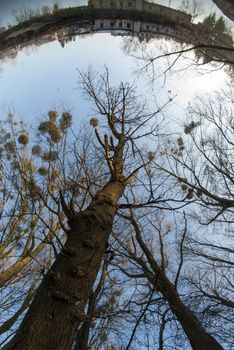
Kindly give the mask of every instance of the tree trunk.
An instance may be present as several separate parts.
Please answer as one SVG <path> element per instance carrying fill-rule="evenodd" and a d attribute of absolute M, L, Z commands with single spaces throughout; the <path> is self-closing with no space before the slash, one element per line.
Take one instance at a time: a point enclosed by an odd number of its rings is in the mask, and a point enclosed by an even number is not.
<path fill-rule="evenodd" d="M 152 271 L 149 270 L 144 260 L 135 257 L 135 259 L 141 266 L 147 278 L 157 291 L 159 291 L 167 302 L 173 314 L 174 314 L 181 325 L 185 333 L 189 340 L 193 350 L 223 350 L 222 346 L 207 332 L 195 315 L 183 302 L 178 294 L 176 286 L 167 278 L 165 270 L 159 266 L 157 262 L 154 258 L 151 252 L 146 245 L 143 240 L 141 236 L 140 229 L 135 220 L 133 216 L 127 219 L 131 221 L 131 222 L 134 227 L 136 235 L 136 238 L 150 265 L 152 269 Z"/>
<path fill-rule="evenodd" d="M 222 346 L 208 333 L 206 331 L 200 322 L 194 314 L 182 301 L 175 287 L 165 275 L 163 272 L 159 276 L 157 281 L 156 288 L 161 292 L 163 296 L 167 301 L 169 305 L 171 310 L 178 320 L 181 325 L 191 344 L 193 350 L 223 350 Z"/>
<path fill-rule="evenodd" d="M 88 350 L 89 348 L 89 339 L 90 329 L 92 322 L 92 313 L 94 312 L 95 304 L 94 299 L 93 301 L 91 297 L 91 300 L 89 300 L 88 310 L 87 314 L 89 317 L 83 324 L 79 330 L 78 331 L 76 339 L 76 342 L 73 350 Z"/>
<path fill-rule="evenodd" d="M 213 0 L 213 1 L 217 6 L 223 13 L 223 14 L 227 17 L 232 21 L 234 21 L 234 5 L 233 0 Z"/>
<path fill-rule="evenodd" d="M 83 311 L 91 292 L 101 264 L 102 259 L 105 253 L 107 242 L 112 229 L 113 221 L 116 213 L 117 205 L 116 205 L 124 190 L 124 184 L 117 181 L 110 181 L 97 194 L 87 209 L 82 212 L 78 213 L 70 223 L 70 231 L 66 242 L 61 252 L 48 273 L 43 280 L 34 299 L 16 335 L 5 349 L 18 350 L 69 350 L 76 335 L 76 331 L 81 323 L 84 319 Z"/>

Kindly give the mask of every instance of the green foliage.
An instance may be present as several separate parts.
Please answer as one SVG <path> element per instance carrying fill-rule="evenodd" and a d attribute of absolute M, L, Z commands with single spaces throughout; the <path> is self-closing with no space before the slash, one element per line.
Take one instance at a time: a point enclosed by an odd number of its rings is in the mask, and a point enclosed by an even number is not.
<path fill-rule="evenodd" d="M 194 195 L 194 192 L 192 188 L 189 188 L 188 190 L 187 199 L 192 199 Z"/>
<path fill-rule="evenodd" d="M 41 133 L 45 134 L 43 133 L 48 133 L 50 131 L 51 125 L 52 124 L 51 121 L 47 121 L 43 122 L 39 125 L 38 129 Z"/>
<path fill-rule="evenodd" d="M 200 125 L 200 124 L 199 120 L 198 122 L 191 121 L 189 124 L 185 125 L 184 129 L 184 133 L 186 134 L 190 134 L 194 129 Z"/>
<path fill-rule="evenodd" d="M 179 146 L 183 146 L 184 145 L 184 141 L 183 141 L 182 137 L 179 137 L 177 140 L 177 142 Z"/>
<path fill-rule="evenodd" d="M 50 130 L 49 133 L 51 137 L 51 140 L 55 143 L 57 143 L 61 141 L 62 137 L 61 133 L 59 128 L 54 125 L 53 125 Z"/>
<path fill-rule="evenodd" d="M 197 189 L 196 193 L 197 197 L 201 197 L 203 193 L 204 192 L 200 189 Z"/>
<path fill-rule="evenodd" d="M 56 143 L 57 143 L 60 141 L 61 141 L 62 136 L 59 129 L 54 122 L 50 121 L 46 121 L 44 122 L 43 122 L 39 125 L 38 130 L 43 134 L 48 134 L 53 142 Z"/>
<path fill-rule="evenodd" d="M 207 29 L 213 28 L 215 27 L 216 19 L 216 14 L 214 13 L 212 14 L 211 14 L 204 19 L 203 22 L 203 24 L 206 28 L 207 26 Z"/>
<path fill-rule="evenodd" d="M 46 176 L 48 174 L 48 170 L 43 166 L 42 166 L 38 169 L 38 173 L 42 176 Z"/>
<path fill-rule="evenodd" d="M 177 143 L 179 147 L 178 152 L 179 156 L 182 156 L 183 154 L 183 150 L 184 152 L 185 148 L 184 142 L 182 137 L 180 137 L 177 139 Z"/>
<path fill-rule="evenodd" d="M 11 166 L 13 170 L 19 170 L 20 169 L 20 165 L 19 161 L 15 160 L 13 162 L 12 160 Z"/>
<path fill-rule="evenodd" d="M 155 158 L 155 152 L 149 151 L 147 155 L 150 162 L 151 161 Z"/>
<path fill-rule="evenodd" d="M 35 169 L 35 167 L 33 163 L 30 159 L 26 157 L 22 157 L 21 161 L 22 165 L 22 169 L 26 174 L 29 173 L 33 173 Z"/>
<path fill-rule="evenodd" d="M 214 13 L 205 18 L 203 22 L 199 24 L 202 38 L 205 44 L 210 45 L 227 47 L 228 48 L 233 48 L 233 43 L 232 30 L 230 26 L 223 17 L 216 18 L 216 14 Z M 233 61 L 233 52 L 225 50 L 218 50 L 211 48 L 206 48 L 202 49 L 199 49 L 195 51 L 197 59 L 202 59 L 204 63 L 208 63 L 213 60 L 222 61 L 228 60 Z"/>
<path fill-rule="evenodd" d="M 41 146 L 39 145 L 34 145 L 32 148 L 32 154 L 36 156 L 40 156 L 42 152 Z"/>
<path fill-rule="evenodd" d="M 184 184 L 183 185 L 182 183 L 181 188 L 183 192 L 187 192 L 188 187 Z"/>
<path fill-rule="evenodd" d="M 216 36 L 216 37 L 223 34 L 231 35 L 231 32 L 230 27 L 223 17 L 222 16 L 217 19 L 215 13 L 211 14 L 205 18 L 202 24 L 208 30 L 212 31 Z"/>
<path fill-rule="evenodd" d="M 49 120 L 53 123 L 55 123 L 57 118 L 58 114 L 56 111 L 52 111 L 52 110 L 48 112 Z"/>
<path fill-rule="evenodd" d="M 53 6 L 53 13 L 55 13 L 59 11 L 59 6 L 56 2 Z"/>
<path fill-rule="evenodd" d="M 49 120 L 44 121 L 39 124 L 38 131 L 43 135 L 47 135 L 53 143 L 59 143 L 62 139 L 63 134 L 72 124 L 72 117 L 70 113 L 68 112 L 63 112 L 60 118 L 58 123 L 57 124 L 58 113 L 55 111 L 49 111 L 48 114 Z"/>
<path fill-rule="evenodd" d="M 64 131 L 68 129 L 70 126 L 71 128 L 72 122 L 72 115 L 68 112 L 63 112 L 61 117 L 59 121 L 59 126 L 62 131 Z"/>
<path fill-rule="evenodd" d="M 51 181 L 55 181 L 58 177 L 59 179 L 59 170 L 58 169 L 54 169 L 51 174 Z"/>
<path fill-rule="evenodd" d="M 58 152 L 54 151 L 50 151 L 48 152 L 44 152 L 42 156 L 42 159 L 47 162 L 54 161 L 56 161 L 58 158 Z"/>
<path fill-rule="evenodd" d="M 215 26 L 215 32 L 220 33 L 225 33 L 226 31 L 226 25 L 225 21 L 223 17 L 221 17 L 216 21 Z"/>
<path fill-rule="evenodd" d="M 16 145 L 15 141 L 11 140 L 13 141 L 6 142 L 5 145 L 5 149 L 10 153 L 14 153 L 16 150 Z"/>
<path fill-rule="evenodd" d="M 23 145 L 27 145 L 29 141 L 29 137 L 28 134 L 24 133 L 26 134 L 21 134 L 18 139 L 18 142 Z"/>
<path fill-rule="evenodd" d="M 96 118 L 91 118 L 90 121 L 90 125 L 94 127 L 94 128 L 98 126 L 99 124 L 99 120 Z"/>

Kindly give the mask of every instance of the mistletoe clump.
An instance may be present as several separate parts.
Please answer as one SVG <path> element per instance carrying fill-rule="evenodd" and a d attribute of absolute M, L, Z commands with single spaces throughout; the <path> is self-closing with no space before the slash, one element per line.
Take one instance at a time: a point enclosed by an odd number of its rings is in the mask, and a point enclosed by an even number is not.
<path fill-rule="evenodd" d="M 62 134 L 71 126 L 72 122 L 72 117 L 70 113 L 68 112 L 63 112 L 61 118 L 59 119 L 59 123 L 57 123 L 58 112 L 54 111 L 50 111 L 48 112 L 49 120 L 48 120 L 41 122 L 38 128 L 39 132 L 42 134 L 48 135 L 50 139 L 54 144 L 59 143 L 62 139 Z"/>
<path fill-rule="evenodd" d="M 184 129 L 184 133 L 187 134 L 191 134 L 192 131 L 201 124 L 198 120 L 198 122 L 191 121 L 189 124 L 185 125 Z"/>
<path fill-rule="evenodd" d="M 90 121 L 90 125 L 94 127 L 94 128 L 98 126 L 99 124 L 99 120 L 96 118 L 91 118 Z"/>
<path fill-rule="evenodd" d="M 58 114 L 56 111 L 52 111 L 52 110 L 48 112 L 49 120 L 53 123 L 55 123 L 57 118 Z"/>
<path fill-rule="evenodd" d="M 29 138 L 28 134 L 21 134 L 18 139 L 18 142 L 23 145 L 24 145 L 24 146 L 28 144 L 29 140 Z"/>
<path fill-rule="evenodd" d="M 32 148 L 32 154 L 36 156 L 40 156 L 42 152 L 41 146 L 39 145 L 34 145 Z"/>
<path fill-rule="evenodd" d="M 71 128 L 72 122 L 72 115 L 68 112 L 64 112 L 61 117 L 59 121 L 59 125 L 61 130 L 64 131 L 68 129 L 70 126 Z"/>
<path fill-rule="evenodd" d="M 48 172 L 46 168 L 42 166 L 43 167 L 39 167 L 38 172 L 41 176 L 46 176 Z"/>

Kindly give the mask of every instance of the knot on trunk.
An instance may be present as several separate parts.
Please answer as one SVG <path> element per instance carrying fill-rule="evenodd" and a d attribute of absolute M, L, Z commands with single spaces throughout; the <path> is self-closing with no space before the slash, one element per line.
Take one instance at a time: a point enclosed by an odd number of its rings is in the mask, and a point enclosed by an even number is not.
<path fill-rule="evenodd" d="M 80 278 L 85 276 L 86 274 L 86 269 L 81 267 L 77 267 L 77 276 L 80 277 Z"/>
<path fill-rule="evenodd" d="M 64 291 L 55 290 L 53 291 L 49 291 L 48 295 L 54 299 L 72 306 L 73 307 L 78 304 L 81 299 L 74 295 L 72 295 Z"/>
<path fill-rule="evenodd" d="M 61 250 L 61 253 L 66 256 L 71 257 L 77 256 L 76 255 L 76 251 L 72 248 L 63 247 Z"/>
<path fill-rule="evenodd" d="M 64 303 L 70 304 L 74 304 L 71 295 L 70 297 L 67 293 L 60 291 L 50 291 L 49 294 L 49 296 L 55 299 Z"/>
<path fill-rule="evenodd" d="M 92 249 L 96 248 L 98 245 L 98 243 L 97 242 L 90 239 L 87 239 L 82 241 L 83 245 L 87 248 Z"/>
<path fill-rule="evenodd" d="M 52 280 L 57 281 L 59 281 L 61 278 L 61 276 L 59 272 L 55 272 L 51 270 L 49 273 L 50 276 Z"/>

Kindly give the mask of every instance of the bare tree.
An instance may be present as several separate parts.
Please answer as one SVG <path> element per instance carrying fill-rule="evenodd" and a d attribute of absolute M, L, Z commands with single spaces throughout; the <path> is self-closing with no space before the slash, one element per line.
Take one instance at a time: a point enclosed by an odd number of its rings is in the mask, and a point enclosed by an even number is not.
<path fill-rule="evenodd" d="M 202 3 L 196 0 L 188 1 L 190 0 L 183 0 L 181 3 L 180 9 L 185 12 L 188 12 L 192 17 L 192 21 L 193 21 L 198 17 L 202 15 L 203 13 Z"/>
<path fill-rule="evenodd" d="M 180 257 L 177 269 L 173 265 L 173 270 L 176 271 L 173 280 L 169 278 L 167 272 L 169 264 L 169 259 L 166 253 L 167 248 L 164 244 L 164 237 L 167 233 L 163 233 L 159 223 L 150 223 L 151 219 L 144 214 L 142 216 L 143 221 L 141 226 L 139 223 L 141 215 L 138 212 L 138 223 L 132 211 L 129 215 L 120 215 L 124 218 L 129 221 L 132 226 L 132 234 L 127 235 L 132 238 L 126 244 L 119 239 L 119 244 L 127 255 L 129 260 L 128 269 L 119 267 L 128 276 L 133 278 L 146 279 L 153 294 L 149 300 L 149 306 L 155 298 L 153 295 L 159 292 L 161 296 L 168 306 L 171 313 L 175 316 L 188 338 L 192 348 L 198 350 L 210 348 L 215 349 L 222 349 L 222 346 L 217 342 L 213 336 L 206 331 L 202 324 L 196 316 L 183 301 L 178 288 L 178 284 L 184 260 L 183 246 L 187 230 L 187 224 L 185 224 L 185 228 L 180 241 Z M 155 250 L 151 249 L 153 245 L 150 236 L 146 234 L 145 239 L 149 241 L 148 245 L 143 238 L 143 226 L 146 231 L 153 229 L 159 234 L 159 245 Z M 163 343 L 163 332 L 168 311 L 166 308 L 162 316 L 162 321 L 160 329 L 159 343 Z M 172 229 L 168 224 L 168 232 Z M 156 255 L 160 261 L 158 263 Z M 160 253 L 155 252 L 159 250 Z"/>
<path fill-rule="evenodd" d="M 215 93 L 214 97 L 202 98 L 193 108 L 192 104 L 188 109 L 188 119 L 184 127 L 184 134 L 177 138 L 175 142 L 171 141 L 168 150 L 164 149 L 165 153 L 169 155 L 167 167 L 163 169 L 175 178 L 181 188 L 181 196 L 186 195 L 188 201 L 192 201 L 199 204 L 202 208 L 199 217 L 199 221 L 204 224 L 210 223 L 215 220 L 224 223 L 230 224 L 233 222 L 232 215 L 234 202 L 233 199 L 233 159 L 232 155 L 233 145 L 233 110 L 232 106 L 233 100 L 233 93 L 231 88 L 226 91 L 220 91 Z"/>
<path fill-rule="evenodd" d="M 68 349 L 75 337 L 75 332 L 79 325 L 84 319 L 84 308 L 89 298 L 108 244 L 108 240 L 110 235 L 117 208 L 117 204 L 127 185 L 134 180 L 138 172 L 145 169 L 152 161 L 153 157 L 142 158 L 136 143 L 143 137 L 157 135 L 157 126 L 154 119 L 162 109 L 158 109 L 154 112 L 148 112 L 145 105 L 140 106 L 134 96 L 134 88 L 126 84 L 121 84 L 119 88 L 114 89 L 110 86 L 108 70 L 96 81 L 93 74 L 90 70 L 88 74 L 81 74 L 81 82 L 86 95 L 94 102 L 97 111 L 101 118 L 101 125 L 105 126 L 105 134 L 101 135 L 97 127 L 98 123 L 97 118 L 92 118 L 91 123 L 95 128 L 95 135 L 101 148 L 100 152 L 106 165 L 106 171 L 105 182 L 101 184 L 100 188 L 91 199 L 86 209 L 79 211 L 75 209 L 73 201 L 67 202 L 65 197 L 60 191 L 60 202 L 68 221 L 67 239 L 60 253 L 56 258 L 50 270 L 44 278 L 28 311 L 16 335 L 7 347 L 9 349 L 43 349 L 47 348 L 54 349 Z M 50 127 L 45 133 L 51 132 Z"/>

